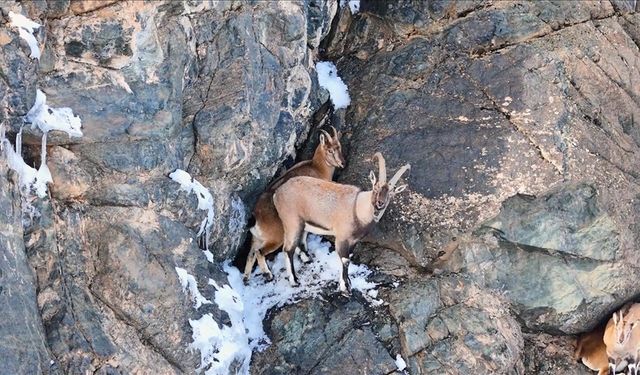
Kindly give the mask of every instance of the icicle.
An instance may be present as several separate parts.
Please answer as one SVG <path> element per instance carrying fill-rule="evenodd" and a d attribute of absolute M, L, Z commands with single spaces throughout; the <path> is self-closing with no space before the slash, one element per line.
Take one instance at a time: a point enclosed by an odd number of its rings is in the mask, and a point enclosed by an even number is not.
<path fill-rule="evenodd" d="M 46 165 L 46 152 L 47 136 L 47 132 L 45 132 L 42 137 L 41 152 L 41 165 Z"/>
<path fill-rule="evenodd" d="M 3 146 L 5 138 L 5 126 L 3 122 L 1 125 L 0 123 L 0 151 L 2 151 L 4 150 L 4 146 Z"/>
<path fill-rule="evenodd" d="M 20 130 L 16 136 L 16 142 L 15 151 L 17 155 L 21 157 L 22 153 L 21 154 L 22 142 L 22 133 L 23 129 L 21 126 Z"/>

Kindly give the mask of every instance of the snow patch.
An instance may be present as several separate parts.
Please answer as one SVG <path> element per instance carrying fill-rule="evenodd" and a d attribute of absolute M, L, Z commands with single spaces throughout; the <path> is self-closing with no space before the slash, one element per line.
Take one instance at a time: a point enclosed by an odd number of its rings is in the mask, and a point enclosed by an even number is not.
<path fill-rule="evenodd" d="M 74 115 L 72 109 L 67 107 L 61 108 L 55 108 L 49 107 L 46 103 L 46 96 L 39 88 L 36 93 L 36 99 L 33 106 L 26 115 L 26 120 L 32 123 L 32 129 L 38 127 L 44 133 L 52 130 L 56 130 L 66 132 L 69 136 L 78 137 L 82 137 L 81 124 L 81 119 L 76 115 Z"/>
<path fill-rule="evenodd" d="M 19 184 L 22 195 L 26 197 L 30 197 L 34 194 L 41 198 L 46 197 L 47 188 L 46 184 L 52 182 L 52 176 L 46 164 L 46 145 L 47 137 L 45 132 L 42 138 L 41 164 L 38 170 L 26 164 L 21 154 L 22 138 L 22 128 L 16 136 L 16 146 L 15 150 L 8 139 L 4 138 L 4 133 L 0 141 L 7 161 L 10 168 L 17 172 L 19 179 Z"/>
<path fill-rule="evenodd" d="M 329 91 L 331 101 L 336 109 L 345 108 L 349 105 L 351 100 L 348 92 L 348 88 L 346 85 L 338 75 L 336 66 L 331 62 L 318 62 L 316 65 L 317 74 L 319 85 Z"/>
<path fill-rule="evenodd" d="M 396 366 L 398 371 L 403 371 L 406 367 L 406 363 L 400 354 L 397 354 L 395 361 Z"/>
<path fill-rule="evenodd" d="M 33 34 L 35 30 L 41 27 L 41 25 L 31 20 L 20 14 L 15 13 L 11 11 L 9 13 L 10 26 L 17 27 L 19 32 L 19 36 L 27 42 L 30 48 L 30 58 L 35 59 L 39 59 L 41 55 L 37 40 Z"/>
<path fill-rule="evenodd" d="M 355 14 L 359 12 L 360 8 L 360 0 L 341 0 L 340 2 L 340 6 L 343 7 L 348 4 L 350 10 L 352 14 Z"/>
<path fill-rule="evenodd" d="M 174 267 L 177 273 L 183 289 L 183 291 L 188 291 L 191 296 L 194 303 L 194 308 L 197 309 L 204 304 L 211 304 L 212 302 L 203 296 L 198 289 L 197 282 L 194 276 L 190 275 L 185 269 L 178 267 Z"/>
<path fill-rule="evenodd" d="M 262 350 L 268 346 L 270 342 L 263 329 L 262 322 L 266 315 L 267 311 L 273 307 L 280 307 L 297 302 L 304 299 L 318 297 L 326 286 L 331 283 L 335 283 L 337 291 L 337 283 L 342 267 L 341 262 L 336 254 L 330 251 L 331 247 L 329 242 L 323 241 L 321 237 L 313 235 L 308 235 L 308 244 L 312 259 L 311 263 L 303 264 L 295 256 L 294 263 L 300 286 L 294 288 L 290 286 L 285 270 L 285 257 L 283 252 L 278 253 L 273 262 L 269 264 L 274 276 L 271 282 L 266 281 L 260 274 L 258 266 L 248 284 L 244 285 L 240 271 L 227 263 L 224 267 L 230 285 L 241 297 L 244 305 L 243 320 L 248 333 L 249 345 L 251 349 Z M 369 296 L 368 292 L 376 287 L 376 284 L 365 280 L 372 273 L 366 266 L 350 263 L 349 274 L 353 290 L 360 291 L 373 302 L 378 302 Z"/>
<path fill-rule="evenodd" d="M 199 371 L 204 370 L 206 375 L 249 374 L 250 361 L 253 350 L 264 350 L 271 342 L 264 331 L 263 322 L 269 309 L 294 303 L 307 298 L 319 297 L 324 287 L 334 282 L 337 290 L 337 281 L 341 271 L 341 263 L 336 254 L 330 251 L 331 245 L 318 236 L 308 235 L 308 247 L 313 257 L 311 263 L 302 265 L 296 256 L 295 265 L 301 286 L 294 288 L 290 287 L 285 271 L 285 257 L 281 251 L 270 265 L 274 275 L 274 281 L 268 282 L 259 275 L 258 268 L 248 284 L 244 285 L 241 272 L 227 261 L 223 265 L 229 284 L 221 287 L 213 280 L 208 281 L 216 290 L 214 301 L 220 309 L 227 313 L 231 322 L 230 326 L 218 324 L 209 313 L 196 320 L 189 320 L 193 330 L 193 340 L 191 347 L 200 350 L 201 360 Z M 349 273 L 353 289 L 359 290 L 371 303 L 383 303 L 377 297 L 376 284 L 365 280 L 372 273 L 365 265 L 350 264 Z"/>
<path fill-rule="evenodd" d="M 211 251 L 207 250 L 203 250 L 203 254 L 204 253 L 206 257 L 208 262 L 213 263 L 213 255 Z"/>
<path fill-rule="evenodd" d="M 179 189 L 186 191 L 188 195 L 191 191 L 195 194 L 198 200 L 198 209 L 207 211 L 207 215 L 201 223 L 200 228 L 197 234 L 198 237 L 204 235 L 205 248 L 208 249 L 209 245 L 210 232 L 213 225 L 214 213 L 213 203 L 214 204 L 213 198 L 209 190 L 194 178 L 192 178 L 188 172 L 180 169 L 177 169 L 169 175 L 171 179 L 180 184 L 181 188 Z"/>

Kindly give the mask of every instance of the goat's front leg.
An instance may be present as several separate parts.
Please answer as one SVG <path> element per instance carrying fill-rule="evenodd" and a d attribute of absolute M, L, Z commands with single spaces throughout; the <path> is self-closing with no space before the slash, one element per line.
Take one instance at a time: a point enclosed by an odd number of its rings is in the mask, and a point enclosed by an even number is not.
<path fill-rule="evenodd" d="M 630 358 L 627 360 L 628 364 L 627 367 L 628 375 L 637 375 L 638 373 L 638 367 L 637 358 Z"/>
<path fill-rule="evenodd" d="M 285 239 L 283 249 L 285 253 L 285 264 L 290 284 L 293 288 L 299 285 L 294 266 L 294 257 L 295 251 L 298 245 L 301 232 L 302 231 L 298 231 L 295 235 Z"/>
<path fill-rule="evenodd" d="M 342 294 L 348 297 L 351 293 L 351 285 L 350 280 L 348 274 L 348 270 L 350 262 L 349 254 L 350 252 L 350 248 L 349 244 L 345 241 L 336 241 L 336 253 L 340 260 L 342 267 L 339 282 L 339 289 Z"/>
<path fill-rule="evenodd" d="M 609 366 L 609 374 L 611 375 L 615 375 L 616 371 L 616 360 L 610 357 L 608 358 Z"/>

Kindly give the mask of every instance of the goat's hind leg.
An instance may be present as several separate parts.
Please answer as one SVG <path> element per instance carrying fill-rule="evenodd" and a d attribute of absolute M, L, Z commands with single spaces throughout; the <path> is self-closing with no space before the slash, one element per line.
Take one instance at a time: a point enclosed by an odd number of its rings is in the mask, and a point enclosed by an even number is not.
<path fill-rule="evenodd" d="M 302 262 L 306 264 L 311 262 L 311 259 L 308 250 L 307 244 L 307 240 L 308 232 L 304 231 L 302 237 L 301 243 L 302 247 L 300 246 L 296 247 L 296 253 L 300 258 Z"/>
<path fill-rule="evenodd" d="M 243 280 L 245 284 L 249 281 L 253 267 L 257 259 L 260 247 L 261 247 L 262 241 L 260 240 L 254 235 L 252 238 L 251 247 L 246 261 L 244 273 Z"/>
<path fill-rule="evenodd" d="M 348 270 L 350 262 L 349 256 L 351 247 L 346 241 L 336 241 L 336 253 L 340 259 L 342 267 L 341 273 L 339 281 L 339 289 L 341 293 L 345 296 L 349 297 L 351 293 L 351 285 L 350 280 L 348 274 Z"/>

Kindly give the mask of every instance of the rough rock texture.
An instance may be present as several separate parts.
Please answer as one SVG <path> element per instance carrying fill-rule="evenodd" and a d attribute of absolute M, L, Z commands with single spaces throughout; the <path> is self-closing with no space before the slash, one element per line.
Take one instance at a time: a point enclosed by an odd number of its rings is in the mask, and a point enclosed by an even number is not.
<path fill-rule="evenodd" d="M 48 198 L 31 200 L 40 215 L 22 216 L 15 175 L 0 157 L 0 308 L 6 324 L 0 324 L 0 373 L 62 373 L 66 374 L 193 373 L 200 364 L 199 353 L 186 349 L 193 339 L 189 321 L 209 312 L 222 325 L 230 318 L 213 303 L 194 309 L 189 295 L 183 292 L 174 267 L 182 267 L 195 277 L 204 295 L 214 294 L 208 279 L 227 284 L 219 264 L 241 253 L 251 206 L 273 175 L 298 154 L 308 155 L 318 140 L 312 127 L 327 118 L 345 134 L 343 144 L 349 163 L 338 179 L 367 188 L 373 152 L 382 151 L 391 174 L 406 161 L 412 164 L 407 191 L 397 196 L 375 231 L 357 249 L 353 260 L 373 266 L 383 306 L 374 306 L 358 293 L 348 302 L 329 291 L 321 298 L 273 310 L 265 325 L 273 343 L 264 353 L 253 353 L 252 374 L 319 373 L 394 374 L 398 353 L 407 361 L 406 373 L 583 374 L 587 370 L 572 359 L 573 335 L 593 328 L 619 306 L 638 295 L 640 228 L 640 90 L 640 18 L 636 1 L 362 1 L 356 15 L 336 0 L 281 1 L 42 1 L 0 3 L 0 118 L 12 143 L 40 88 L 52 107 L 70 107 L 82 120 L 84 137 L 72 139 L 59 132 L 49 133 L 47 163 L 54 179 Z M 207 262 L 196 234 L 206 213 L 167 176 L 177 168 L 185 169 L 213 193 L 214 222 L 207 242 L 215 263 Z M 317 60 L 333 60 L 349 89 L 352 104 L 345 110 L 331 112 L 327 92 L 319 88 L 314 69 Z M 8 11 L 23 14 L 44 25 L 34 33 L 43 54 L 40 60 L 29 59 L 29 46 L 8 23 Z M 23 154 L 28 164 L 38 166 L 41 132 L 25 125 Z"/>
<path fill-rule="evenodd" d="M 2 368 L 0 372 L 8 374 L 22 374 L 57 373 L 51 365 L 52 356 L 48 349 L 45 338 L 45 331 L 40 316 L 36 299 L 36 289 L 35 276 L 33 270 L 29 265 L 22 235 L 21 213 L 19 192 L 14 181 L 15 173 L 9 171 L 6 164 L 0 163 L 0 255 L 2 260 L 0 264 L 0 313 L 3 318 L 0 327 L 0 357 L 4 358 Z"/>
<path fill-rule="evenodd" d="M 361 303 L 354 301 L 347 302 L 337 301 L 330 303 L 313 300 L 284 308 L 271 318 L 266 327 L 274 344 L 255 358 L 253 365 L 255 374 L 332 374 L 338 369 L 347 373 L 387 374 L 396 369 L 394 360 L 377 339 L 374 330 L 369 326 L 372 318 Z"/>
<path fill-rule="evenodd" d="M 352 128 L 349 166 L 340 179 L 367 186 L 365 170 L 371 169 L 371 151 L 380 149 L 387 157 L 391 170 L 408 160 L 413 166 L 409 180 L 410 193 L 400 196 L 401 203 L 393 206 L 372 240 L 398 250 L 418 264 L 427 265 L 438 256 L 439 250 L 460 233 L 474 228 L 497 214 L 503 201 L 516 193 L 539 195 L 556 186 L 584 181 L 597 185 L 602 208 L 617 224 L 620 235 L 620 255 L 634 261 L 633 248 L 639 237 L 626 223 L 635 223 L 638 214 L 632 202 L 638 194 L 637 171 L 638 145 L 631 120 L 638 110 L 633 82 L 639 78 L 633 63 L 637 48 L 632 34 L 626 33 L 610 2 L 549 3 L 545 2 L 498 2 L 492 6 L 467 7 L 423 2 L 403 2 L 395 5 L 375 6 L 352 20 L 345 35 L 334 41 L 331 52 L 345 54 L 338 62 L 352 94 L 353 103 L 346 117 Z M 410 21 L 410 32 L 403 27 Z"/>
<path fill-rule="evenodd" d="M 8 264 L 2 266 L 3 284 L 7 322 L 0 330 L 5 370 L 12 374 L 49 372 L 49 357 L 64 374 L 191 373 L 200 366 L 199 352 L 187 349 L 192 340 L 189 321 L 209 312 L 221 324 L 229 319 L 212 303 L 194 310 L 188 294 L 182 291 L 175 268 L 180 266 L 196 277 L 203 295 L 214 295 L 208 278 L 223 286 L 227 281 L 217 262 L 235 257 L 243 239 L 249 206 L 308 131 L 310 114 L 328 98 L 317 89 L 313 60 L 321 39 L 326 36 L 337 8 L 337 1 L 268 3 L 177 1 L 150 2 L 128 1 L 41 1 L 24 3 L 2 2 L 0 72 L 1 118 L 12 142 L 35 98 L 35 88 L 43 90 L 51 107 L 70 107 L 82 120 L 83 138 L 70 138 L 59 132 L 49 133 L 47 162 L 53 176 L 50 197 L 32 202 L 41 214 L 27 220 L 23 240 L 18 196 L 9 183 L 1 183 L 7 240 L 2 244 Z M 185 194 L 167 175 L 178 167 L 189 172 L 214 194 L 214 222 L 208 244 L 216 263 L 208 263 L 194 236 L 207 212 L 197 210 L 196 196 Z M 43 25 L 35 34 L 42 52 L 41 60 L 30 60 L 28 44 L 18 36 L 18 28 L 7 26 L 9 11 L 22 14 Z M 23 154 L 30 165 L 39 155 L 40 131 L 25 125 Z M 1 161 L 2 181 L 6 180 L 7 162 Z"/>
<path fill-rule="evenodd" d="M 520 362 L 523 343 L 518 322 L 509 314 L 507 302 L 483 290 L 472 282 L 458 276 L 424 281 L 413 281 L 389 292 L 387 298 L 392 316 L 397 323 L 403 357 L 408 359 L 410 372 L 419 374 L 436 373 L 456 374 L 467 373 L 498 373 L 517 372 L 523 366 Z"/>

